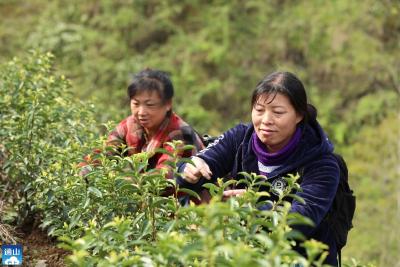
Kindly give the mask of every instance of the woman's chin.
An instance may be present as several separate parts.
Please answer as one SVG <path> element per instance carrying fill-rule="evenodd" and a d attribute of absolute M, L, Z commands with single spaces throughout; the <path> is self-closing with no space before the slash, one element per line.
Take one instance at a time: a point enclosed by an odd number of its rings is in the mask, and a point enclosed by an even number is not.
<path fill-rule="evenodd" d="M 147 121 L 139 121 L 139 123 L 142 127 L 146 128 L 150 128 L 151 125 L 149 121 L 145 120 Z"/>

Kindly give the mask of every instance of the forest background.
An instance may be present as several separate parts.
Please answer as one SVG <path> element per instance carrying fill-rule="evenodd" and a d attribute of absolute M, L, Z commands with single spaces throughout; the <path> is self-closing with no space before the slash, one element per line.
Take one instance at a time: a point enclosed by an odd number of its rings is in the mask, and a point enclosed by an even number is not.
<path fill-rule="evenodd" d="M 335 144 L 336 150 L 344 156 L 348 163 L 350 174 L 350 183 L 357 196 L 357 209 L 349 241 L 343 252 L 344 257 L 353 257 L 382 266 L 397 266 L 399 259 L 400 244 L 398 223 L 400 219 L 399 144 L 400 44 L 400 2 L 387 0 L 285 1 L 272 0 L 268 1 L 195 1 L 91 0 L 87 1 L 39 0 L 24 1 L 16 0 L 0 0 L 0 61 L 5 62 L 16 56 L 23 56 L 31 49 L 54 53 L 57 72 L 71 79 L 75 97 L 91 101 L 95 105 L 98 126 L 107 121 L 116 123 L 130 113 L 125 91 L 132 74 L 146 67 L 162 69 L 170 73 L 175 87 L 174 110 L 200 132 L 217 135 L 238 123 L 250 121 L 250 94 L 263 76 L 276 70 L 288 70 L 297 74 L 304 83 L 311 101 L 319 109 L 319 120 Z"/>

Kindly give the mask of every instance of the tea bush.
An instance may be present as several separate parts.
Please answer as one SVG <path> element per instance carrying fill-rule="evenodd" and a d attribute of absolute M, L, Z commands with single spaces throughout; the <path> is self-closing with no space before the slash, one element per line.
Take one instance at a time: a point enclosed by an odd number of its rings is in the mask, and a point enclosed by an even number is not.
<path fill-rule="evenodd" d="M 16 220 L 20 223 L 25 220 L 30 212 L 37 209 L 54 214 L 54 220 L 62 213 L 63 199 L 57 199 L 53 192 L 64 185 L 61 178 L 68 173 L 73 173 L 74 165 L 88 140 L 92 140 L 96 136 L 94 127 L 93 106 L 88 104 L 85 105 L 73 99 L 70 92 L 70 85 L 66 77 L 54 75 L 51 62 L 52 54 L 40 54 L 33 51 L 24 59 L 15 59 L 1 66 L 0 77 L 0 139 L 3 147 L 2 152 L 3 160 L 1 166 L 3 174 L 1 192 L 4 197 L 8 222 Z"/>
<path fill-rule="evenodd" d="M 307 220 L 296 214 L 289 213 L 290 204 L 283 200 L 291 191 L 281 192 L 282 198 L 277 203 L 272 203 L 273 209 L 266 211 L 258 210 L 258 200 L 266 192 L 257 192 L 256 187 L 250 188 L 243 197 L 230 199 L 225 202 L 221 201 L 223 190 L 233 182 L 224 183 L 221 178 L 218 185 L 210 185 L 214 196 L 209 205 L 191 205 L 177 208 L 171 204 L 174 199 L 168 198 L 161 202 L 154 202 L 154 208 L 171 215 L 163 217 L 164 223 L 159 228 L 155 237 L 145 234 L 149 224 L 146 220 L 140 220 L 138 216 L 132 216 L 116 217 L 103 227 L 99 227 L 96 221 L 92 220 L 81 238 L 74 240 L 66 236 L 61 238 L 65 243 L 63 247 L 72 251 L 72 255 L 68 257 L 68 262 L 73 266 L 129 266 L 133 265 L 144 266 L 290 266 L 295 263 L 300 263 L 307 267 L 312 263 L 316 266 L 322 266 L 322 262 L 326 254 L 320 252 L 327 247 L 315 241 L 307 241 L 303 244 L 308 253 L 308 259 L 301 256 L 291 248 L 296 237 L 301 235 L 291 229 L 291 225 L 301 223 L 311 223 Z M 258 186 L 262 181 L 260 176 L 247 175 Z M 289 177 L 288 179 L 293 185 L 296 177 Z M 156 179 L 164 179 L 159 174 Z M 149 217 L 144 214 L 143 218 Z"/>

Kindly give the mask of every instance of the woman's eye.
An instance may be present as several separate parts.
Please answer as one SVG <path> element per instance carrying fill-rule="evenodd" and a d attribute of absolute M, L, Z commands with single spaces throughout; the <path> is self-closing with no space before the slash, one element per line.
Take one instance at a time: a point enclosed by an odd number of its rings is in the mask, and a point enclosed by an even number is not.
<path fill-rule="evenodd" d="M 147 106 L 146 107 L 150 109 L 154 109 L 158 106 L 154 103 L 149 103 L 145 105 Z"/>

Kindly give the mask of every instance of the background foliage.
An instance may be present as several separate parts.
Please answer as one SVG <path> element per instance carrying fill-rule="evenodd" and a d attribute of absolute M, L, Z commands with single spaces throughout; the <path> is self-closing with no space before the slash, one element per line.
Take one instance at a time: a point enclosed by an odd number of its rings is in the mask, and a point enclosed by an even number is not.
<path fill-rule="evenodd" d="M 336 149 L 346 157 L 351 173 L 350 181 L 358 197 L 358 206 L 350 241 L 344 251 L 344 255 L 375 262 L 380 266 L 397 266 L 400 246 L 398 227 L 399 215 L 398 195 L 400 191 L 399 176 L 399 157 L 400 27 L 400 2 L 387 0 L 379 1 L 318 1 L 255 1 L 187 1 L 93 0 L 89 1 L 1 0 L 0 5 L 0 59 L 7 62 L 15 56 L 23 56 L 31 48 L 54 53 L 57 70 L 71 80 L 74 99 L 90 99 L 96 103 L 96 125 L 109 120 L 118 121 L 128 114 L 125 91 L 130 75 L 145 67 L 161 68 L 170 72 L 176 89 L 175 110 L 201 132 L 218 134 L 240 121 L 249 121 L 249 96 L 258 81 L 265 75 L 277 69 L 294 71 L 304 82 L 311 100 L 318 108 L 320 121 L 335 143 Z M 7 93 L 1 95 L 1 101 L 8 102 Z"/>

